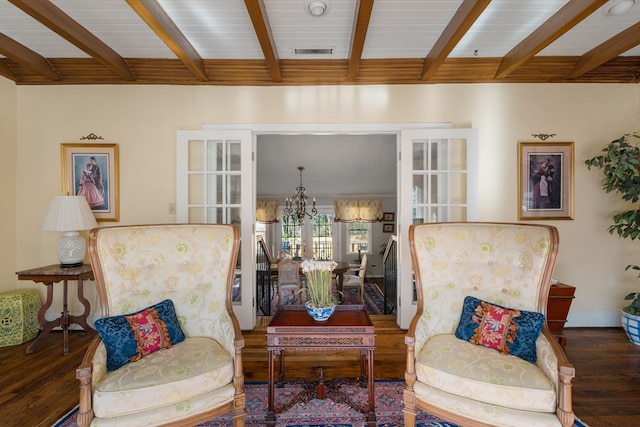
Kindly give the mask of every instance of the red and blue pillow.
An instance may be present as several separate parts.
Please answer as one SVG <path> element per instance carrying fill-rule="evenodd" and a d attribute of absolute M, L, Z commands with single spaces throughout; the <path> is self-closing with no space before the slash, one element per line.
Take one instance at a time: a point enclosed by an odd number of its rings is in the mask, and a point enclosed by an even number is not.
<path fill-rule="evenodd" d="M 164 348 L 169 348 L 173 345 L 183 341 L 185 336 L 178 322 L 173 302 L 167 299 L 157 304 L 134 313 L 95 320 L 95 328 L 105 344 L 107 352 L 107 370 L 113 371 L 127 364 L 141 359 L 147 355 Z"/>
<path fill-rule="evenodd" d="M 540 333 L 545 320 L 544 316 L 540 313 L 508 308 L 487 302 L 467 295 L 464 300 L 461 317 L 455 333 L 456 337 L 474 344 L 492 348 L 504 354 L 511 354 L 534 364 L 537 360 L 536 347 L 536 341 Z"/>

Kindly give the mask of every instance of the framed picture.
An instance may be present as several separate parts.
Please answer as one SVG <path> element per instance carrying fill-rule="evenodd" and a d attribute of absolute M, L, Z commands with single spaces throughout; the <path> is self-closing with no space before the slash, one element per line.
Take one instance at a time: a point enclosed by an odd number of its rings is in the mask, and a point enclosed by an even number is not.
<path fill-rule="evenodd" d="M 118 144 L 98 144 L 90 143 L 88 144 L 61 144 L 62 176 L 63 195 L 84 195 L 87 199 L 97 221 L 119 221 L 118 153 Z"/>
<path fill-rule="evenodd" d="M 393 233 L 394 231 L 394 224 L 383 224 L 383 232 L 386 233 Z"/>
<path fill-rule="evenodd" d="M 518 180 L 518 208 L 520 220 L 573 220 L 574 184 L 574 142 L 543 143 L 533 142 L 520 142 L 519 147 Z"/>
<path fill-rule="evenodd" d="M 392 212 L 384 212 L 383 215 L 383 221 L 388 222 L 393 222 L 394 220 L 394 213 Z"/>

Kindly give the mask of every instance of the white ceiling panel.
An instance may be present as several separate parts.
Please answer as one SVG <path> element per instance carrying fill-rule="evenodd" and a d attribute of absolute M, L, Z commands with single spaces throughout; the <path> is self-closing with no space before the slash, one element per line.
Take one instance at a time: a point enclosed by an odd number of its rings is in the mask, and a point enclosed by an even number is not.
<path fill-rule="evenodd" d="M 159 3 L 202 58 L 229 59 L 262 59 L 263 55 L 248 13 L 242 0 L 158 0 Z"/>
<path fill-rule="evenodd" d="M 450 57 L 501 57 L 505 55 L 515 46 L 528 36 L 567 3 L 563 0 L 531 1 L 514 0 L 493 0 L 481 16 L 452 52 Z"/>
<path fill-rule="evenodd" d="M 112 49 L 125 58 L 176 58 L 172 52 L 128 5 L 124 0 L 50 0 L 60 9 L 104 42 Z"/>
<path fill-rule="evenodd" d="M 623 30 L 632 26 L 640 21 L 640 6 L 637 5 L 629 10 L 626 14 L 620 15 L 612 15 L 607 12 L 611 5 L 607 4 L 578 24 L 572 31 L 567 33 L 539 53 L 541 56 L 581 55 L 589 51 L 598 44 L 611 38 Z M 631 55 L 635 56 L 640 55 L 640 45 L 622 54 L 626 56 Z"/>
<path fill-rule="evenodd" d="M 326 13 L 316 18 L 308 12 L 308 0 L 141 0 L 134 6 L 123 0 L 43 0 L 34 3 L 24 0 L 0 0 L 0 75 L 21 84 L 83 84 L 95 82 L 105 84 L 131 83 L 249 85 L 345 84 L 398 84 L 506 81 L 529 82 L 640 82 L 640 0 L 626 14 L 615 16 L 607 13 L 611 5 L 622 0 L 491 0 L 477 19 L 472 15 L 456 20 L 466 32 L 457 34 L 459 41 L 444 43 L 445 51 L 434 57 L 431 50 L 454 18 L 470 7 L 466 0 L 322 0 L 326 5 Z M 542 32 L 541 39 L 552 40 L 548 45 L 519 44 L 535 31 Z M 631 48 L 622 53 L 603 43 L 615 36 Z M 517 59 L 494 74 L 504 57 L 518 46 Z M 566 32 L 556 33 L 544 25 L 552 16 Z M 63 28 L 71 22 L 87 30 L 93 37 Z M 296 53 L 296 49 L 331 49 L 329 54 Z M 585 10 L 585 18 L 573 26 L 576 10 Z M 421 61 L 431 54 L 428 69 L 420 70 Z M 596 49 L 585 61 L 581 56 Z M 107 52 L 97 40 L 105 44 L 112 50 Z M 157 21 L 148 21 L 148 16 L 156 16 Z M 359 5 L 363 13 L 356 14 Z M 624 32 L 631 27 L 638 30 Z"/>
<path fill-rule="evenodd" d="M 461 4 L 461 0 L 437 1 L 375 0 L 372 15 L 362 57 L 366 59 L 377 58 L 418 58 L 425 57 Z"/>

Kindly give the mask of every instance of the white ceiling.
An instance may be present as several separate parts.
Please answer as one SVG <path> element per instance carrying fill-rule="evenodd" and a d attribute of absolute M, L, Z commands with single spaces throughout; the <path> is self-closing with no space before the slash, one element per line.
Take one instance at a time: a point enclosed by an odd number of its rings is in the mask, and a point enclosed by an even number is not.
<path fill-rule="evenodd" d="M 564 57 L 566 72 L 548 79 L 566 78 L 579 58 L 640 22 L 640 0 L 625 15 L 608 14 L 610 6 L 624 0 L 491 0 L 477 18 L 469 13 L 470 6 L 483 1 L 456 0 L 323 0 L 329 7 L 324 16 L 314 18 L 306 9 L 309 0 L 0 0 L 0 37 L 0 65 L 0 74 L 24 84 L 69 83 L 91 81 L 93 72 L 98 83 L 110 76 L 88 66 L 95 64 L 111 72 L 120 66 L 120 80 L 127 66 L 135 80 L 146 83 L 159 79 L 157 70 L 169 66 L 164 61 L 141 67 L 133 60 L 150 59 L 180 60 L 166 70 L 177 80 L 183 71 L 190 71 L 208 61 L 203 67 L 209 75 L 191 80 L 187 84 L 220 84 L 215 78 L 228 63 L 212 63 L 217 60 L 258 60 L 258 64 L 246 65 L 247 80 L 272 76 L 267 82 L 297 84 L 316 81 L 308 77 L 298 81 L 299 73 L 312 74 L 316 67 L 298 69 L 280 61 L 299 59 L 325 59 L 339 61 L 332 65 L 344 82 L 345 63 L 357 75 L 348 82 L 366 82 L 367 74 L 360 70 L 368 60 L 404 59 L 413 64 L 411 79 L 397 73 L 392 62 L 380 66 L 388 72 L 377 79 L 403 82 L 420 81 L 421 61 L 430 58 L 440 43 L 446 43 L 445 58 L 493 58 L 498 62 L 483 62 L 494 68 L 523 42 L 529 57 Z M 625 47 L 613 57 L 640 57 L 640 36 L 628 33 L 619 44 Z M 332 48 L 331 55 L 295 55 L 295 48 Z M 61 79 L 37 80 L 47 74 L 46 67 L 55 68 Z M 446 31 L 452 23 L 464 28 L 456 36 Z M 634 70 L 607 71 L 631 74 L 640 79 L 636 63 Z M 235 79 L 219 77 L 223 84 L 239 84 Z M 157 25 L 143 19 L 144 14 L 155 16 Z M 461 79 L 453 70 L 446 68 L 449 78 Z M 547 29 L 559 19 L 561 26 L 552 32 Z M 479 73 L 467 64 L 470 79 Z M 70 71 L 81 71 L 86 70 L 81 78 L 72 76 Z M 538 30 L 544 40 L 530 39 Z M 68 59 L 88 59 L 89 63 L 72 62 Z M 175 48 L 182 42 L 182 58 Z M 241 84 L 244 77 L 234 74 Z M 282 81 L 274 76 L 281 73 Z"/>
<path fill-rule="evenodd" d="M 425 58 L 463 0 L 375 0 L 362 58 Z M 243 0 L 157 0 L 202 58 L 263 59 L 263 54 Z M 335 49 L 332 59 L 348 59 L 356 2 L 352 0 L 323 0 L 331 6 L 325 17 L 313 17 L 305 9 L 308 0 L 264 0 L 279 59 L 301 58 L 293 53 L 293 48 L 316 48 L 331 47 Z M 51 2 L 125 58 L 174 58 L 174 54 L 156 35 L 124 0 L 51 0 Z M 493 0 L 452 52 L 452 57 L 472 57 L 477 49 L 479 57 L 501 57 L 566 4 L 568 0 Z M 609 2 L 543 51 L 540 55 L 581 55 L 626 28 L 640 21 L 640 5 L 636 4 L 628 13 L 618 16 L 607 14 Z M 6 0 L 0 2 L 0 31 L 47 58 L 66 58 L 89 56 Z M 621 55 L 640 56 L 640 46 L 636 46 Z"/>
<path fill-rule="evenodd" d="M 258 135 L 256 159 L 257 194 L 260 199 L 272 197 L 282 199 L 293 195 L 300 180 L 298 166 L 303 166 L 303 184 L 309 197 L 332 198 L 337 195 L 342 196 L 367 196 L 371 197 L 392 196 L 396 195 L 396 135 L 270 135 Z"/>

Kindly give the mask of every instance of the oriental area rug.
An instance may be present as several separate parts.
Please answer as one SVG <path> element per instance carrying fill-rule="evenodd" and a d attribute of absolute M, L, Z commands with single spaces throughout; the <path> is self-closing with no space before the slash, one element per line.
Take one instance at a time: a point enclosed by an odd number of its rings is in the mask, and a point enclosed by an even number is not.
<path fill-rule="evenodd" d="M 320 400 L 313 399 L 306 403 L 297 403 L 284 412 L 277 415 L 276 427 L 365 427 L 365 417 L 344 403 L 336 403 L 329 399 Z M 403 381 L 393 381 L 376 381 L 375 400 L 376 407 L 377 427 L 394 427 L 403 425 L 402 402 Z M 245 387 L 246 395 L 246 427 L 264 427 L 267 408 L 267 395 L 268 391 L 266 383 L 246 383 Z M 276 408 L 279 404 L 286 404 L 301 390 L 301 386 L 289 384 L 282 389 L 276 388 L 275 399 Z M 417 427 L 457 427 L 453 424 L 448 423 L 421 411 L 417 418 Z M 352 401 L 358 404 L 366 406 L 367 401 L 366 390 L 357 386 L 343 386 L 342 391 L 348 394 Z M 77 407 L 56 423 L 53 427 L 77 427 L 76 421 Z M 200 427 L 232 427 L 231 417 L 223 417 L 200 425 Z M 589 427 L 577 420 L 573 427 Z"/>

